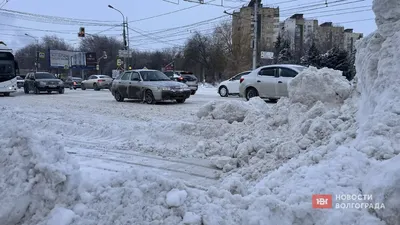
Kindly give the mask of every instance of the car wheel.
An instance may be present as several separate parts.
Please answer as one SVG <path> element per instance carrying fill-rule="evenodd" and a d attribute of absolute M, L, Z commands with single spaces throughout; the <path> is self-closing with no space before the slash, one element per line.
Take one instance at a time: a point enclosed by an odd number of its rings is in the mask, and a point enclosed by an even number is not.
<path fill-rule="evenodd" d="M 229 93 L 227 87 L 223 86 L 222 85 L 219 89 L 219 91 L 218 91 L 221 97 L 228 97 Z"/>
<path fill-rule="evenodd" d="M 24 92 L 25 94 L 29 94 L 29 89 L 26 87 L 24 87 Z"/>
<path fill-rule="evenodd" d="M 246 92 L 246 99 L 249 100 L 250 98 L 257 97 L 258 95 L 258 91 L 254 88 L 249 88 Z"/>
<path fill-rule="evenodd" d="M 86 88 L 84 84 L 81 85 L 81 90 L 86 90 Z"/>
<path fill-rule="evenodd" d="M 99 89 L 97 84 L 95 83 L 94 82 L 93 87 L 95 91 L 99 91 L 101 89 Z"/>
<path fill-rule="evenodd" d="M 124 98 L 117 90 L 114 95 L 115 98 L 117 102 L 123 102 L 124 100 Z"/>
<path fill-rule="evenodd" d="M 72 89 L 76 90 L 78 88 L 75 87 Z"/>
<path fill-rule="evenodd" d="M 36 94 L 40 94 L 40 90 L 36 87 L 34 89 L 34 93 Z"/>
<path fill-rule="evenodd" d="M 60 94 L 64 94 L 65 90 L 64 88 L 61 89 L 57 92 Z"/>
<path fill-rule="evenodd" d="M 271 102 L 276 103 L 277 103 L 279 99 L 269 99 Z"/>
<path fill-rule="evenodd" d="M 10 96 L 10 92 L 6 92 L 2 94 L 5 94 L 3 95 L 7 97 Z"/>
<path fill-rule="evenodd" d="M 186 99 L 176 99 L 176 102 L 179 103 L 184 103 Z"/>
<path fill-rule="evenodd" d="M 195 95 L 196 91 L 191 91 L 191 95 Z"/>
<path fill-rule="evenodd" d="M 71 90 L 74 88 L 70 87 L 68 88 Z"/>
<path fill-rule="evenodd" d="M 146 90 L 144 98 L 144 101 L 148 104 L 155 104 L 155 102 L 156 102 L 153 94 L 151 90 Z"/>

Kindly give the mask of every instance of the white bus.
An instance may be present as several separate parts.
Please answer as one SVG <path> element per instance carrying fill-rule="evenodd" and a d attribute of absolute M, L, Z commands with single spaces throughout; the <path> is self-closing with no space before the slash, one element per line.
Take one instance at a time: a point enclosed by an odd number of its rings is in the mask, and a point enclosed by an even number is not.
<path fill-rule="evenodd" d="M 15 59 L 13 53 L 12 55 L 12 50 L 6 49 L 0 49 L 0 95 L 9 96 L 11 92 L 12 93 L 17 91 L 17 79 L 16 77 L 18 73 L 19 75 L 19 69 L 18 64 Z"/>

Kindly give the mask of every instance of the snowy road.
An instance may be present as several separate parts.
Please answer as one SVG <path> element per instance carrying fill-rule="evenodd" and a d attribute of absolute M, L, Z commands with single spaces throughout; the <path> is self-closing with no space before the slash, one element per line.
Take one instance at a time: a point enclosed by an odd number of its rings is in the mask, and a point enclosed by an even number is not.
<path fill-rule="evenodd" d="M 105 179 L 118 173 L 127 172 L 131 170 L 144 170 L 151 171 L 166 177 L 180 178 L 190 185 L 196 186 L 200 185 L 204 187 L 218 183 L 219 176 L 221 171 L 213 167 L 208 160 L 195 158 L 182 158 L 170 157 L 174 151 L 192 151 L 199 140 L 189 139 L 176 132 L 183 123 L 191 124 L 196 119 L 195 114 L 201 105 L 213 100 L 234 101 L 242 101 L 237 97 L 225 98 L 219 97 L 214 88 L 203 88 L 195 95 L 188 99 L 185 104 L 163 103 L 152 105 L 143 104 L 136 101 L 116 102 L 108 90 L 98 91 L 89 90 L 85 91 L 78 90 L 74 91 L 67 90 L 64 95 L 54 94 L 26 95 L 21 92 L 16 93 L 13 97 L 0 98 L 1 105 L 6 111 L 11 119 L 19 121 L 21 125 L 35 131 L 43 136 L 54 135 L 64 144 L 66 150 L 79 161 L 84 174 L 92 179 Z"/>

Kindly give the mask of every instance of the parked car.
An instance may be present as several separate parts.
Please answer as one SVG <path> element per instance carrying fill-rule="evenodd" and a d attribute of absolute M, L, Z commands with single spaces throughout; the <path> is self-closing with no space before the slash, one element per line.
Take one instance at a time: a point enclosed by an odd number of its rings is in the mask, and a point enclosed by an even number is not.
<path fill-rule="evenodd" d="M 224 81 L 219 84 L 218 89 L 217 89 L 220 96 L 223 97 L 227 97 L 230 95 L 239 95 L 239 91 L 240 79 L 243 75 L 246 75 L 250 73 L 252 71 L 247 71 L 237 74 L 229 79 Z"/>
<path fill-rule="evenodd" d="M 81 83 L 81 88 L 82 90 L 91 89 L 98 90 L 105 89 L 109 89 L 111 86 L 113 80 L 110 76 L 104 75 L 90 75 L 87 80 L 83 80 Z"/>
<path fill-rule="evenodd" d="M 180 103 L 184 103 L 191 94 L 191 89 L 186 84 L 174 81 L 160 71 L 157 70 L 142 69 L 138 70 L 130 70 L 123 73 L 113 81 L 111 89 L 112 94 L 118 102 L 122 102 L 125 98 L 130 99 L 140 99 L 149 104 L 153 104 L 158 101 L 169 100 L 174 100 Z"/>
<path fill-rule="evenodd" d="M 193 95 L 197 92 L 198 88 L 198 80 L 196 76 L 192 73 L 181 73 L 180 78 L 178 78 L 178 82 L 181 82 L 186 84 L 191 90 L 191 95 Z"/>
<path fill-rule="evenodd" d="M 81 88 L 82 78 L 78 77 L 69 77 L 65 80 L 64 84 L 65 88 L 70 88 L 72 91 L 72 89 L 76 90 L 77 88 Z"/>
<path fill-rule="evenodd" d="M 299 65 L 282 64 L 280 65 L 275 65 L 263 66 L 258 68 L 247 75 L 245 75 L 240 78 L 239 95 L 246 98 L 248 100 L 253 97 L 259 96 L 264 99 L 268 99 L 274 101 L 278 100 L 279 98 L 288 96 L 288 82 L 296 76 L 296 75 L 308 67 L 306 67 Z"/>
<path fill-rule="evenodd" d="M 24 79 L 22 77 L 18 76 L 16 77 L 17 79 L 17 88 L 21 88 L 24 87 Z"/>
<path fill-rule="evenodd" d="M 45 92 L 43 91 L 50 93 L 54 91 L 56 91 L 61 94 L 64 94 L 64 83 L 53 74 L 46 72 L 31 72 L 26 75 L 24 83 L 24 90 L 25 94 L 29 94 L 31 92 L 29 91 L 34 91 L 35 94 L 39 94 L 41 92 Z"/>

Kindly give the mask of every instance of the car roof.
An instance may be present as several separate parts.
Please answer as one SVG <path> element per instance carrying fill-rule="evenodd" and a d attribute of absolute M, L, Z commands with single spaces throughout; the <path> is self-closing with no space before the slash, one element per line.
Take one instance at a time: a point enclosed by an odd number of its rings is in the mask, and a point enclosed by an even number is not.
<path fill-rule="evenodd" d="M 306 67 L 302 65 L 292 64 L 275 64 L 271 65 L 263 66 L 259 67 L 259 69 L 262 68 L 276 67 L 280 67 L 294 69 L 297 67 Z"/>
<path fill-rule="evenodd" d="M 160 70 L 146 69 L 136 69 L 132 70 L 128 70 L 125 72 L 135 72 L 150 71 L 158 71 Z"/>

